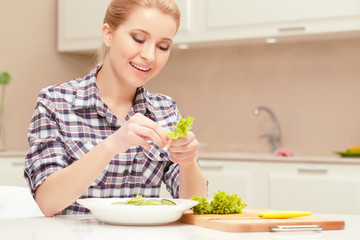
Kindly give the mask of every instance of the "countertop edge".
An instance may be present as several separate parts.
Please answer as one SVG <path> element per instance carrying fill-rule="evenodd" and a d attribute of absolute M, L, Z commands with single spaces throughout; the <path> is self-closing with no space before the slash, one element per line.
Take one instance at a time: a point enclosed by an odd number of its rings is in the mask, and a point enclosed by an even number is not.
<path fill-rule="evenodd" d="M 294 156 L 290 157 L 276 156 L 272 154 L 268 153 L 252 153 L 230 152 L 204 152 L 197 154 L 200 160 L 218 160 L 241 161 L 261 161 L 265 162 L 269 161 L 274 162 L 282 162 L 293 163 L 297 162 L 308 163 L 320 163 L 347 164 L 360 164 L 360 158 L 353 158 L 335 157 L 323 156 L 325 157 L 317 156 Z"/>
<path fill-rule="evenodd" d="M 27 152 L 21 151 L 7 151 L 1 152 L 0 150 L 0 158 L 11 157 L 24 157 L 25 159 L 26 153 Z"/>
<path fill-rule="evenodd" d="M 276 156 L 270 153 L 257 153 L 235 152 L 199 152 L 198 156 L 200 160 L 217 160 L 240 161 L 245 161 L 274 162 L 279 162 L 294 163 L 298 162 L 305 163 L 322 163 L 345 164 L 360 164 L 360 158 L 344 157 L 336 156 L 332 157 L 328 156 L 296 156 L 288 157 Z M 21 151 L 6 151 L 4 152 L 0 152 L 0 159 L 3 158 L 15 157 L 16 158 L 25 158 L 27 152 Z"/>

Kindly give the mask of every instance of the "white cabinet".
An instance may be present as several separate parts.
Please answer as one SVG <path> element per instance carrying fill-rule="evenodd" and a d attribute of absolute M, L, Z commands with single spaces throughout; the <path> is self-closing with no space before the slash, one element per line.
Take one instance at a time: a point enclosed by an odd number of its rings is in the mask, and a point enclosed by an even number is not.
<path fill-rule="evenodd" d="M 216 0 L 207 0 L 207 25 L 209 34 L 209 38 L 214 37 L 227 39 L 268 37 L 295 36 L 301 35 L 303 36 L 314 34 L 335 33 L 360 30 L 360 1 L 356 0 L 346 0 L 342 1 L 332 0 L 294 0 L 290 1 L 284 0 L 263 1 L 255 0 L 227 0 L 225 5 Z"/>
<path fill-rule="evenodd" d="M 204 7 L 206 14 L 206 18 L 203 33 L 196 38 L 200 42 L 210 42 L 223 41 L 264 42 L 264 38 L 277 38 L 284 41 L 289 40 L 317 39 L 344 36 L 360 36 L 360 1 L 356 0 L 346 0 L 342 1 L 332 0 L 294 0 L 290 1 L 284 0 L 263 1 L 257 0 L 226 0 L 222 1 L 214 0 L 206 0 Z"/>
<path fill-rule="evenodd" d="M 102 45 L 102 33 L 101 29 L 104 16 L 110 0 L 58 0 L 58 34 L 57 38 L 58 40 L 57 44 L 59 52 L 94 52 Z"/>
<path fill-rule="evenodd" d="M 202 10 L 198 8 L 202 6 L 198 4 L 203 0 L 198 1 L 190 0 L 177 0 L 174 2 L 176 2 L 181 12 L 181 21 L 180 26 L 178 32 L 178 34 L 182 35 L 182 34 L 186 35 L 187 34 L 194 34 L 197 30 L 201 24 L 198 20 L 199 19 L 199 15 L 198 14 Z"/>
<path fill-rule="evenodd" d="M 270 1 L 248 0 L 176 0 L 182 14 L 180 29 L 174 40 L 175 45 L 188 44 L 194 46 L 204 46 L 223 45 L 230 42 L 241 43 L 264 41 L 264 38 L 275 37 L 283 40 L 292 39 L 303 39 L 326 38 L 340 36 L 360 36 L 360 0 L 291 0 L 274 0 Z M 110 0 L 58 0 L 58 50 L 62 52 L 95 52 L 102 44 L 101 27 L 106 9 Z"/>
<path fill-rule="evenodd" d="M 58 24 L 57 47 L 59 52 L 74 52 L 93 53 L 97 51 L 102 44 L 102 25 L 106 10 L 111 0 L 58 0 Z M 177 2 L 182 14 L 181 23 L 178 34 L 181 39 L 182 33 L 186 37 L 191 36 L 196 31 L 198 22 L 195 18 L 198 14 L 196 12 L 199 6 L 196 1 L 190 0 L 177 0 Z"/>
<path fill-rule="evenodd" d="M 176 0 L 176 1 L 181 12 L 181 21 L 179 30 L 174 39 L 174 45 L 184 44 L 195 43 L 201 41 L 205 35 L 204 32 L 204 27 L 206 23 L 206 13 L 204 7 L 206 0 Z"/>
<path fill-rule="evenodd" d="M 262 167 L 266 169 L 268 190 L 267 192 L 268 208 L 284 210 L 307 210 L 319 213 L 357 214 L 360 214 L 360 165 L 320 164 L 265 163 Z"/>
<path fill-rule="evenodd" d="M 261 199 L 257 199 L 255 195 L 258 195 L 258 189 L 262 186 L 257 186 L 257 175 L 258 163 L 245 162 L 229 161 L 224 161 L 200 160 L 200 165 L 203 172 L 209 183 L 208 188 L 209 192 L 208 199 L 212 199 L 213 194 L 219 191 L 224 191 L 229 194 L 236 194 L 246 203 L 253 208 L 261 205 Z"/>
<path fill-rule="evenodd" d="M 8 156 L 4 157 L 0 157 L 0 185 L 5 186 L 27 186 L 27 184 L 24 177 L 24 171 L 25 157 L 15 157 Z"/>
<path fill-rule="evenodd" d="M 245 34 L 247 30 L 257 29 L 265 31 L 265 34 L 275 34 L 292 30 L 302 30 L 306 33 L 342 31 L 347 30 L 359 30 L 360 6 L 360 1 L 356 0 L 345 0 L 341 1 L 335 0 L 274 0 L 270 1 L 252 0 L 227 0 L 223 1 L 213 0 L 206 0 L 207 18 L 207 28 L 211 30 L 230 28 L 233 30 L 237 29 Z M 336 25 L 328 25 L 333 21 L 337 21 Z"/>
<path fill-rule="evenodd" d="M 267 203 L 264 198 L 257 198 L 261 193 L 263 186 L 259 185 L 260 182 L 258 181 L 261 177 L 258 171 L 260 163 L 254 162 L 231 161 L 217 160 L 212 160 L 200 159 L 199 162 L 202 171 L 209 183 L 208 188 L 208 199 L 212 200 L 213 194 L 219 191 L 224 191 L 229 194 L 236 194 L 246 203 L 252 208 L 259 208 Z M 162 197 L 171 197 L 163 184 L 160 195 Z"/>
<path fill-rule="evenodd" d="M 298 210 L 311 211 L 315 213 L 354 214 L 360 214 L 360 163 L 353 164 L 345 163 L 318 163 L 306 161 L 295 161 L 291 158 L 287 161 L 283 159 L 279 160 L 270 160 L 233 159 L 219 158 L 200 158 L 200 164 L 203 171 L 209 182 L 209 198 L 219 190 L 223 190 L 230 194 L 235 193 L 239 196 L 248 204 L 248 208 L 274 209 L 281 210 Z"/>

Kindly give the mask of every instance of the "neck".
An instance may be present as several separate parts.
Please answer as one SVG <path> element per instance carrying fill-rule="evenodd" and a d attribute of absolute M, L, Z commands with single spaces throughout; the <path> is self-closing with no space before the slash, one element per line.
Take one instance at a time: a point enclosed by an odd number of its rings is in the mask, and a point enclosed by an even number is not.
<path fill-rule="evenodd" d="M 119 80 L 113 73 L 108 65 L 103 65 L 97 75 L 97 85 L 99 90 L 99 94 L 102 100 L 106 103 L 111 102 L 110 106 L 111 105 L 116 104 L 128 104 L 133 103 L 137 88 L 130 86 L 124 82 Z"/>

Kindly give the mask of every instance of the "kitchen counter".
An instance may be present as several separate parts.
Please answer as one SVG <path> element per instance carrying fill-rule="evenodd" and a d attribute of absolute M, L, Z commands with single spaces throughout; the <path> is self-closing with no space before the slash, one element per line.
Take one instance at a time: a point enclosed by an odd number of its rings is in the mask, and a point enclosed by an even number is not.
<path fill-rule="evenodd" d="M 284 162 L 290 162 L 313 163 L 331 163 L 335 164 L 337 163 L 344 164 L 342 163 L 355 164 L 360 164 L 360 158 L 356 158 L 342 157 L 334 155 L 334 157 L 324 156 L 326 157 L 316 156 L 298 156 L 296 155 L 292 157 L 275 156 L 274 154 L 266 153 L 253 153 L 231 152 L 199 152 L 198 156 L 200 160 L 230 160 L 237 161 L 235 160 L 248 161 L 261 161 Z"/>
<path fill-rule="evenodd" d="M 306 156 L 296 155 L 292 157 L 288 157 L 276 156 L 270 153 L 257 153 L 235 152 L 199 152 L 199 159 L 214 160 L 231 160 L 254 161 L 267 161 L 290 162 L 317 163 L 341 163 L 360 164 L 360 158 L 346 157 L 341 157 L 334 154 L 334 156 Z M 8 157 L 15 158 L 24 159 L 27 152 L 17 151 L 11 152 L 0 152 L 0 158 L 10 158 Z"/>
<path fill-rule="evenodd" d="M 179 223 L 173 223 L 161 226 L 124 226 L 108 225 L 99 221 L 92 215 L 70 216 L 62 216 L 50 218 L 44 217 L 21 218 L 0 220 L 0 239 L 4 239 L 25 240 L 30 239 L 35 240 L 64 239 L 68 240 L 95 239 L 128 239 L 135 240 L 139 239 L 174 240 L 183 240 L 188 239 L 195 240 L 225 240 L 239 239 L 246 240 L 260 240 L 264 239 L 279 240 L 291 239 L 334 240 L 345 240 L 360 239 L 360 215 L 330 215 L 318 214 L 318 216 L 323 216 L 345 221 L 345 230 L 336 230 L 282 233 L 269 232 L 257 233 L 232 233 L 209 229 L 196 226 Z"/>
<path fill-rule="evenodd" d="M 21 158 L 25 159 L 26 152 L 20 151 L 0 151 L 0 158 L 8 158 L 10 157 L 15 158 Z"/>

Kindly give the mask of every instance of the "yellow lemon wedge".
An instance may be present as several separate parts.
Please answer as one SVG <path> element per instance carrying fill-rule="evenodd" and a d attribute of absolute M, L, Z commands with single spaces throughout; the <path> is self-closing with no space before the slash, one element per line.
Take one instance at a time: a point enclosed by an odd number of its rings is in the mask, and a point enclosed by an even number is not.
<path fill-rule="evenodd" d="M 360 153 L 360 145 L 352 145 L 354 146 L 350 146 L 347 148 L 347 152 L 350 153 Z"/>

